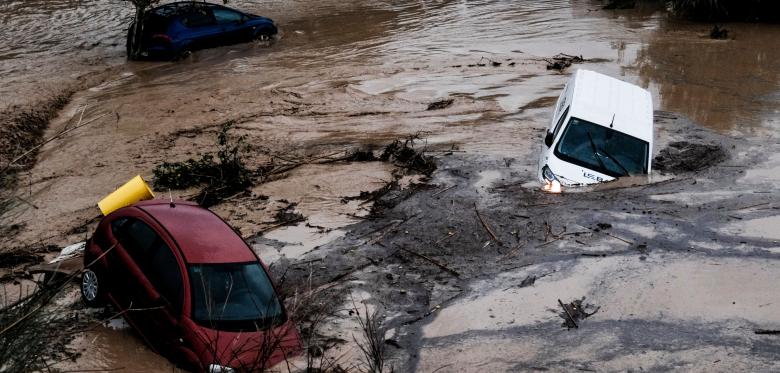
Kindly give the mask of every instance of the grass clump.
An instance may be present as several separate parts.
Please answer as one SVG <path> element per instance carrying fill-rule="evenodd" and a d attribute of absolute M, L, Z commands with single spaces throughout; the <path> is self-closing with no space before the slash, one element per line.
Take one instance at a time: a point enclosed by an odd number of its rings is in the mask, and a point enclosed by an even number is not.
<path fill-rule="evenodd" d="M 206 207 L 214 205 L 225 198 L 245 189 L 252 184 L 252 173 L 243 162 L 242 158 L 247 149 L 244 136 L 233 138 L 228 133 L 235 123 L 231 120 L 222 125 L 217 137 L 217 152 L 204 154 L 200 159 L 190 159 L 180 162 L 164 162 L 153 169 L 155 187 L 159 189 L 182 189 L 197 186 L 204 186 L 195 198 L 197 202 Z"/>

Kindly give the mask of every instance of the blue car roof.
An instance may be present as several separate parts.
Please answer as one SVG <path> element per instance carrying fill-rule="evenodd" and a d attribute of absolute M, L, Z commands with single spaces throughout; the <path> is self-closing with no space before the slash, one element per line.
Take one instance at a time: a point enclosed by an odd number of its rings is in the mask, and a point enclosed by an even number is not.
<path fill-rule="evenodd" d="M 183 12 L 196 7 L 223 8 L 232 10 L 243 14 L 247 14 L 239 10 L 222 6 L 223 5 L 197 1 L 180 1 L 182 2 L 177 2 L 161 5 L 150 10 L 150 13 L 164 17 L 174 17 L 179 15 Z"/>

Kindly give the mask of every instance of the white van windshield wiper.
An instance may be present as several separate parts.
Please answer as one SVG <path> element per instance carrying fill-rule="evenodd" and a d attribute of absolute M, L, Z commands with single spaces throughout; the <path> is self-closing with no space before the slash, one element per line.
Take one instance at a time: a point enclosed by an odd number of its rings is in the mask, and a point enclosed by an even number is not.
<path fill-rule="evenodd" d="M 601 155 L 599 154 L 597 146 L 596 146 L 590 131 L 585 132 L 587 133 L 591 147 L 594 153 L 599 164 L 603 170 L 608 170 L 607 168 L 601 159 Z"/>
<path fill-rule="evenodd" d="M 629 171 L 614 157 L 604 149 L 600 149 L 604 154 L 624 171 L 624 175 L 622 176 L 629 176 Z"/>

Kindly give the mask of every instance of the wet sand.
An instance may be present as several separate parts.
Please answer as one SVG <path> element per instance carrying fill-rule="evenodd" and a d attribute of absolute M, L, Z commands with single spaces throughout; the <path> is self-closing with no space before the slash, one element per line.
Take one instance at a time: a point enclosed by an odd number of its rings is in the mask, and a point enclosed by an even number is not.
<path fill-rule="evenodd" d="M 213 208 L 241 231 L 278 274 L 302 261 L 321 260 L 315 281 L 323 285 L 345 273 L 335 288 L 351 294 L 355 288 L 371 294 L 369 303 L 382 307 L 402 349 L 389 348 L 392 363 L 401 371 L 433 371 L 449 363 L 454 371 L 549 369 L 563 371 L 581 367 L 598 370 L 653 369 L 706 370 L 705 360 L 720 360 L 714 369 L 774 370 L 769 354 L 779 350 L 774 341 L 751 335 L 753 327 L 777 328 L 777 300 L 766 284 L 780 276 L 775 265 L 780 248 L 772 228 L 777 221 L 777 158 L 777 131 L 778 65 L 773 41 L 780 33 L 776 26 L 733 24 L 731 41 L 706 39 L 709 25 L 673 21 L 657 8 L 644 6 L 628 11 L 600 11 L 598 2 L 580 1 L 518 4 L 487 1 L 475 3 L 363 2 L 235 2 L 231 5 L 275 18 L 284 33 L 273 45 L 247 44 L 197 52 L 191 59 L 176 63 L 124 63 L 122 55 L 126 7 L 84 1 L 74 9 L 70 3 L 2 5 L 26 17 L 8 18 L 12 37 L 42 24 L 35 17 L 52 16 L 57 27 L 43 40 L 19 39 L 20 48 L 0 50 L 0 70 L 7 95 L 2 105 L 24 104 L 86 72 L 112 67 L 102 84 L 77 93 L 50 126 L 46 138 L 75 123 L 84 107 L 84 119 L 95 122 L 43 147 L 35 167 L 20 175 L 20 195 L 38 208 L 20 202 L 2 221 L 24 228 L 3 247 L 78 243 L 93 228 L 97 200 L 137 173 L 151 180 L 151 169 L 161 161 L 194 158 L 214 145 L 215 124 L 236 119 L 237 133 L 247 135 L 251 144 L 281 155 L 315 156 L 369 147 L 379 150 L 390 141 L 420 132 L 440 167 L 425 186 L 391 192 L 391 207 L 366 222 L 362 218 L 373 205 L 340 199 L 380 188 L 395 169 L 381 162 L 306 166 Z M 655 153 L 671 141 L 694 138 L 723 144 L 732 156 L 723 165 L 693 175 L 652 175 L 650 183 L 673 179 L 678 181 L 653 187 L 612 184 L 603 190 L 552 196 L 540 194 L 535 183 L 536 154 L 555 98 L 569 75 L 547 70 L 544 58 L 562 52 L 595 60 L 577 66 L 614 75 L 652 90 L 655 108 L 683 115 L 660 113 Z M 555 314 L 556 298 L 585 297 L 604 309 L 582 323 L 595 329 L 565 332 Z M 125 330 L 88 332 L 81 341 L 122 339 L 120 345 L 133 352 L 133 361 L 160 361 Z M 132 367 L 109 342 L 89 344 L 99 352 L 79 360 L 80 367 Z M 291 202 L 307 221 L 259 234 L 277 223 L 272 216 Z M 526 272 L 548 267 L 562 271 L 540 279 L 534 287 L 502 291 Z M 397 245 L 426 253 L 460 272 L 458 278 L 398 251 Z M 83 18 L 104 11 L 110 14 L 88 33 L 57 33 Z M 474 202 L 497 231 L 504 245 L 493 244 L 473 215 Z M 588 231 L 548 243 L 542 221 L 567 232 Z M 399 223 L 377 242 L 360 238 L 389 224 Z M 589 231 L 600 221 L 612 222 L 614 237 Z M 427 104 L 448 97 L 455 101 L 448 109 L 427 111 Z M 759 282 L 753 291 L 740 293 L 734 283 Z M 573 333 L 587 334 L 591 343 L 575 346 Z M 502 66 L 476 66 L 485 56 Z M 256 166 L 270 158 L 260 153 L 249 162 Z M 643 340 L 640 328 L 645 326 L 655 342 Z M 580 257 L 582 253 L 609 255 L 605 258 Z M 190 191 L 171 191 L 174 197 L 191 195 Z M 300 272 L 287 281 L 304 281 Z M 685 117 L 714 132 L 690 124 Z M 49 53 L 36 50 L 50 44 Z M 446 361 L 456 354 L 464 360 Z M 485 308 L 496 310 L 491 319 Z"/>

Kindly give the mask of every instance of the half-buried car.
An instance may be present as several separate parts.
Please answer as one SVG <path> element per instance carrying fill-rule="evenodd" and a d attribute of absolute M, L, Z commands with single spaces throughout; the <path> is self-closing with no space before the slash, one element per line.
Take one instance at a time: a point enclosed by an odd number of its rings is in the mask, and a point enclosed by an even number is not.
<path fill-rule="evenodd" d="M 116 210 L 103 219 L 86 245 L 81 290 L 84 301 L 90 306 L 99 306 L 107 302 L 114 306 L 152 349 L 179 365 L 197 371 L 221 372 L 234 370 L 243 371 L 262 371 L 301 351 L 301 341 L 297 329 L 289 318 L 265 266 L 244 240 L 226 223 L 212 212 L 189 202 L 179 201 L 149 200 Z"/>
<path fill-rule="evenodd" d="M 610 181 L 626 176 L 645 175 L 651 173 L 654 130 L 653 125 L 653 110 L 651 94 L 640 87 L 593 71 L 577 70 L 567 83 L 556 104 L 551 121 L 542 146 L 538 166 L 538 178 L 544 185 L 544 189 L 553 192 L 560 192 L 562 187 L 584 185 Z"/>

